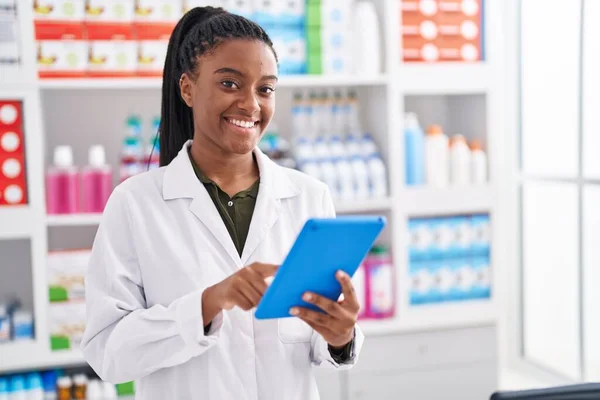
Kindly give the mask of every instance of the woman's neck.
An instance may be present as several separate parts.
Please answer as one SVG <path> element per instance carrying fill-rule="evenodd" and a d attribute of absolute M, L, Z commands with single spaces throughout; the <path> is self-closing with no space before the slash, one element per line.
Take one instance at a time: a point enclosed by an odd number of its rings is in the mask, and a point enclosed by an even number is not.
<path fill-rule="evenodd" d="M 244 154 L 239 154 L 227 153 L 214 144 L 204 140 L 194 138 L 190 151 L 192 157 L 197 166 L 205 176 L 213 181 L 223 190 L 228 194 L 232 195 L 248 188 L 259 178 L 259 170 L 252 153 Z"/>

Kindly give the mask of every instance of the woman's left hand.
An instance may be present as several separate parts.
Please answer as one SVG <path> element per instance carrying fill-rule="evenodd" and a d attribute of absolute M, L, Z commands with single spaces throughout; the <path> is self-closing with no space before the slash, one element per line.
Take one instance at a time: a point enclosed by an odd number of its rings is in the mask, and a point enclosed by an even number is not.
<path fill-rule="evenodd" d="M 344 271 L 338 271 L 336 277 L 342 286 L 343 300 L 336 302 L 314 293 L 305 293 L 303 299 L 307 302 L 313 304 L 323 310 L 325 313 L 310 310 L 305 308 L 295 307 L 290 310 L 290 313 L 300 318 L 304 321 L 322 336 L 329 345 L 335 348 L 342 348 L 353 339 L 355 325 L 360 308 L 351 279 Z"/>

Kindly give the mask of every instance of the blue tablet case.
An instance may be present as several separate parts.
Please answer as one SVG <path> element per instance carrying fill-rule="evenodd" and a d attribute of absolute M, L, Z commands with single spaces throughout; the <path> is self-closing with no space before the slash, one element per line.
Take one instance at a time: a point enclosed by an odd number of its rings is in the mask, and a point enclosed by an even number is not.
<path fill-rule="evenodd" d="M 290 317 L 289 311 L 294 305 L 320 311 L 317 307 L 303 301 L 301 297 L 307 291 L 319 294 L 337 302 L 342 291 L 341 286 L 335 277 L 336 270 L 343 270 L 352 277 L 386 224 L 386 218 L 379 216 L 344 216 L 331 219 L 308 219 L 287 256 L 264 295 L 255 312 L 256 318 L 262 319 Z"/>

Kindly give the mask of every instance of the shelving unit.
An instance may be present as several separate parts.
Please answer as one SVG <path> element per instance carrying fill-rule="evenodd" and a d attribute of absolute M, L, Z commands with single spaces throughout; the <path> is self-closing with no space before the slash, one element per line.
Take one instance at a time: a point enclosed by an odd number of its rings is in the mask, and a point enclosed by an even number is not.
<path fill-rule="evenodd" d="M 447 303 L 438 305 L 411 307 L 406 298 L 408 255 L 406 247 L 408 218 L 477 213 L 490 213 L 494 221 L 500 214 L 496 198 L 500 186 L 499 153 L 502 148 L 503 93 L 502 80 L 502 6 L 493 0 L 485 0 L 486 62 L 474 64 L 404 64 L 400 62 L 400 30 L 398 21 L 401 14 L 399 0 L 373 0 L 377 8 L 384 37 L 384 73 L 377 76 L 281 76 L 278 96 L 291 98 L 290 90 L 312 87 L 358 87 L 361 108 L 387 162 L 390 194 L 385 199 L 335 204 L 339 214 L 384 213 L 389 219 L 388 233 L 396 270 L 398 300 L 396 317 L 392 320 L 360 322 L 367 336 L 397 335 L 410 332 L 496 324 L 497 301 Z M 161 81 L 156 79 L 73 79 L 37 80 L 35 72 L 35 48 L 33 42 L 32 12 L 27 5 L 19 10 L 23 59 L 23 70 L 3 76 L 4 71 L 0 69 L 0 96 L 22 98 L 28 108 L 26 125 L 30 206 L 21 208 L 0 208 L 0 239 L 31 238 L 35 318 L 37 340 L 30 343 L 0 345 L 0 374 L 16 370 L 83 364 L 80 352 L 49 352 L 47 322 L 48 315 L 47 284 L 45 265 L 49 228 L 92 226 L 100 224 L 100 215 L 45 216 L 44 208 L 44 154 L 49 155 L 48 149 L 87 124 L 96 129 L 87 140 L 110 141 L 118 134 L 103 115 L 88 122 L 91 113 L 102 113 L 94 107 L 109 103 L 113 92 L 125 96 L 137 96 L 141 103 L 133 105 L 124 101 L 118 105 L 136 111 L 145 108 L 146 114 L 158 112 Z M 477 116 L 484 121 L 485 131 L 479 133 L 487 145 L 490 170 L 490 183 L 480 187 L 451 187 L 444 189 L 404 186 L 403 114 L 406 109 L 406 98 L 412 96 L 451 96 L 455 95 L 477 96 L 473 101 L 484 99 L 485 116 Z M 101 98 L 87 107 L 89 116 L 69 109 L 70 118 L 53 113 L 61 102 L 73 98 L 73 104 L 93 97 Z M 492 235 L 494 248 L 502 249 L 502 233 L 494 222 Z M 493 252 L 492 267 L 498 269 L 498 256 Z M 82 145 L 74 151 L 81 153 Z"/>

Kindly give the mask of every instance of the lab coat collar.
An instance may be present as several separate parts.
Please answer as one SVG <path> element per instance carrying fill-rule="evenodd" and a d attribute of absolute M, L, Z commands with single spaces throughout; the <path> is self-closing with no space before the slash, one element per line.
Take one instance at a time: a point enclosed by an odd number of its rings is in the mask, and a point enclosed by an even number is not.
<path fill-rule="evenodd" d="M 284 169 L 273 162 L 258 147 L 254 151 L 260 173 L 260 183 L 258 197 L 241 259 L 221 218 L 208 193 L 196 176 L 187 153 L 192 141 L 188 140 L 184 145 L 176 157 L 166 168 L 163 180 L 163 197 L 166 201 L 182 198 L 192 198 L 193 200 L 190 204 L 190 211 L 204 224 L 230 256 L 238 268 L 243 267 L 279 217 L 281 210 L 281 199 L 293 197 L 300 193 L 299 188 L 289 179 Z"/>

